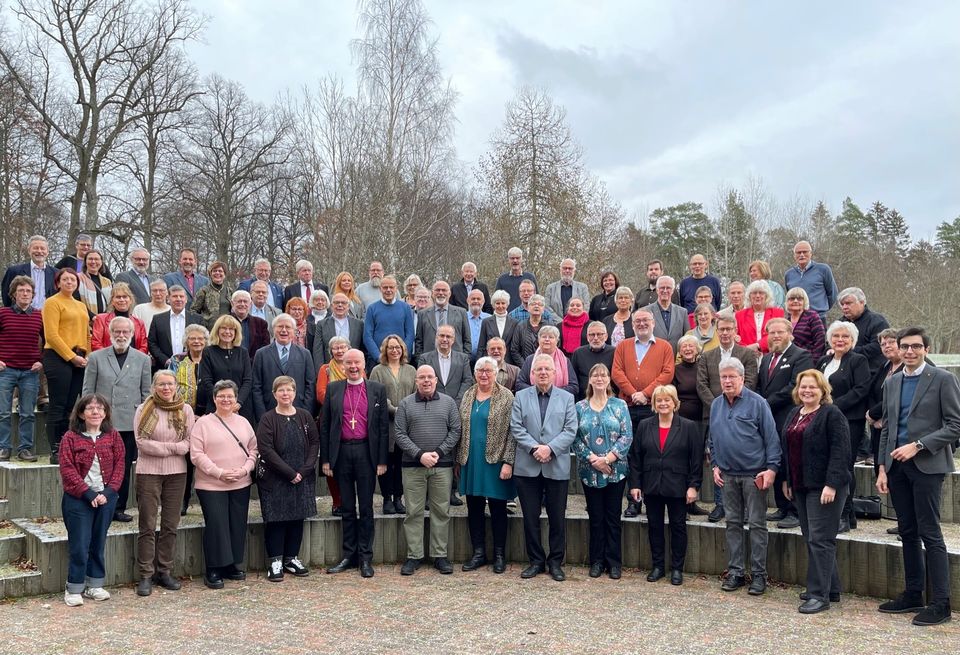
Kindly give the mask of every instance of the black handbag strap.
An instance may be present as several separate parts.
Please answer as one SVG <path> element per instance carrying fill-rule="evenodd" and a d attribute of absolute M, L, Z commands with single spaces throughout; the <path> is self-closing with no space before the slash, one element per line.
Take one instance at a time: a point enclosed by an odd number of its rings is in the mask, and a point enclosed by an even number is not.
<path fill-rule="evenodd" d="M 234 439 L 238 445 L 247 457 L 250 457 L 249 452 L 244 446 L 235 434 L 231 429 L 220 416 L 215 414 L 220 422 L 231 435 Z"/>

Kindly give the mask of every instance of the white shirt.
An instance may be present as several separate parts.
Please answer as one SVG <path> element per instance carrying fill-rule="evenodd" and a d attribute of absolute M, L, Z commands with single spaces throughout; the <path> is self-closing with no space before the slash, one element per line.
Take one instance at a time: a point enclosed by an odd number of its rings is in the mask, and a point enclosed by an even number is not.
<path fill-rule="evenodd" d="M 171 308 L 170 319 L 170 327 L 172 351 L 174 355 L 182 354 L 185 350 L 184 346 L 185 322 L 185 311 L 175 315 Z"/>
<path fill-rule="evenodd" d="M 438 351 L 438 355 L 440 370 L 440 378 L 445 386 L 449 377 L 451 362 L 451 356 L 449 355 L 445 356 Z"/>
<path fill-rule="evenodd" d="M 496 321 L 498 333 L 500 337 L 503 337 L 507 315 L 506 314 L 502 315 L 495 314 Z"/>
<path fill-rule="evenodd" d="M 334 316 L 334 320 L 336 335 L 349 340 L 349 317 L 347 316 L 341 319 Z"/>

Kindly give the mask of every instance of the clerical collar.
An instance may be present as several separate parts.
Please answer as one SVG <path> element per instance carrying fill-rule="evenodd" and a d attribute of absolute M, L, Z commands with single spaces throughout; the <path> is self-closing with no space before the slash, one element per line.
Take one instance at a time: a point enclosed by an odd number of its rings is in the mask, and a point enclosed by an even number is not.
<path fill-rule="evenodd" d="M 362 385 L 364 381 L 362 377 L 358 380 L 354 381 L 347 378 L 346 381 L 348 385 Z"/>

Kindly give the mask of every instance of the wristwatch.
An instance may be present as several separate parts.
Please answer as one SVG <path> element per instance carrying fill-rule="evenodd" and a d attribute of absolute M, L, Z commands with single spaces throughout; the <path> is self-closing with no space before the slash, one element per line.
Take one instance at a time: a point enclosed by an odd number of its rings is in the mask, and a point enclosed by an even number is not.
<path fill-rule="evenodd" d="M 918 440 L 913 443 L 918 451 L 921 451 L 926 449 L 925 445 L 919 440 Z"/>

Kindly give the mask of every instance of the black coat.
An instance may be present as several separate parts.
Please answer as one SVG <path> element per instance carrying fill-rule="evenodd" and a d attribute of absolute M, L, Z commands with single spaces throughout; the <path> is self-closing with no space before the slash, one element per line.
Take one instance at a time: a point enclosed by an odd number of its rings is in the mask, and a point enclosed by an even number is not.
<path fill-rule="evenodd" d="M 851 351 L 841 358 L 839 368 L 830 376 L 829 380 L 833 402 L 844 414 L 848 420 L 864 420 L 870 387 L 871 377 L 869 363 L 866 357 Z M 833 355 L 825 355 L 817 364 L 817 369 L 822 372 L 833 358 Z"/>
<path fill-rule="evenodd" d="M 841 410 L 834 405 L 823 405 L 803 431 L 801 453 L 802 489 L 817 490 L 829 485 L 835 489 L 845 488 L 850 482 L 849 462 L 851 461 L 851 449 L 849 423 Z M 781 445 L 783 456 L 782 469 L 789 486 L 795 489 L 800 488 L 800 480 L 792 480 L 792 476 L 787 439 L 787 427 L 796 420 L 800 407 L 795 407 L 788 415 L 785 425 L 781 432 Z"/>
<path fill-rule="evenodd" d="M 640 488 L 644 496 L 653 495 L 671 498 L 684 498 L 689 487 L 700 489 L 703 473 L 704 447 L 697 423 L 675 414 L 663 451 L 659 449 L 659 416 L 654 416 L 640 422 L 629 452 L 629 488 Z"/>
<path fill-rule="evenodd" d="M 244 348 L 236 347 L 228 350 L 217 346 L 207 346 L 203 351 L 198 374 L 198 405 L 201 398 L 206 400 L 205 413 L 212 413 L 216 411 L 213 389 L 215 383 L 221 380 L 230 380 L 237 384 L 239 391 L 237 400 L 241 405 L 240 414 L 253 424 L 254 417 L 253 404 L 251 399 L 252 381 L 252 369 L 249 356 Z"/>
<path fill-rule="evenodd" d="M 758 369 L 757 392 L 767 400 L 775 420 L 777 431 L 781 430 L 787 415 L 794 406 L 792 394 L 799 373 L 814 368 L 813 362 L 809 352 L 792 343 L 787 350 L 783 353 L 772 375 L 769 371 L 773 353 L 768 353 L 763 356 Z"/>
<path fill-rule="evenodd" d="M 301 291 L 302 282 L 298 281 L 284 287 L 283 294 L 283 307 L 279 308 L 284 311 L 287 303 L 293 297 L 302 298 Z M 311 284 L 314 290 L 321 290 L 325 292 L 329 299 L 330 295 L 329 288 L 325 285 L 314 280 Z"/>
<path fill-rule="evenodd" d="M 468 293 L 462 277 L 460 281 L 452 285 L 451 292 L 450 304 L 464 309 L 469 312 L 469 306 L 467 301 Z M 475 279 L 473 285 L 473 289 L 482 291 L 484 302 L 481 311 L 489 314 L 493 314 L 493 308 L 491 302 L 491 295 L 487 286 L 483 283 Z"/>
<path fill-rule="evenodd" d="M 607 343 L 611 345 L 611 339 L 615 325 L 614 315 L 611 314 L 601 319 L 607 329 Z M 624 340 L 636 337 L 634 331 L 632 324 L 632 319 L 630 317 L 623 323 L 624 335 Z"/>
<path fill-rule="evenodd" d="M 344 393 L 347 385 L 346 379 L 329 383 L 320 416 L 320 464 L 328 464 L 336 470 L 338 458 L 342 427 Z M 367 434 L 370 459 L 374 466 L 387 464 L 389 440 L 389 418 L 385 386 L 372 380 L 366 380 L 367 390 Z"/>
<path fill-rule="evenodd" d="M 497 328 L 496 317 L 492 315 L 481 322 L 481 327 L 478 341 L 477 358 L 486 356 L 487 352 L 486 345 L 489 339 L 500 336 Z M 506 316 L 502 338 L 507 346 L 506 359 L 510 362 L 509 351 L 514 333 L 519 324 L 517 320 L 508 315 Z M 515 364 L 519 367 L 523 363 Z"/>
<path fill-rule="evenodd" d="M 860 316 L 852 322 L 858 328 L 858 339 L 852 351 L 867 357 L 871 373 L 873 373 L 887 361 L 882 353 L 879 341 L 877 337 L 881 331 L 888 328 L 889 324 L 886 318 L 865 306 Z"/>
<path fill-rule="evenodd" d="M 259 424 L 256 431 L 258 452 L 264 464 L 264 476 L 257 482 L 260 488 L 273 489 L 280 485 L 291 482 L 298 472 L 302 477 L 302 483 L 314 483 L 316 476 L 316 467 L 319 449 L 319 436 L 314 418 L 303 409 L 297 408 L 295 419 L 306 440 L 304 465 L 301 469 L 294 470 L 277 452 L 278 440 L 283 438 L 283 424 L 286 420 L 273 410 L 264 415 Z"/>
<path fill-rule="evenodd" d="M 591 299 L 588 311 L 588 314 L 591 321 L 601 321 L 607 316 L 614 314 L 617 310 L 615 300 L 616 288 L 612 293 L 606 294 L 602 292 L 596 295 Z"/>
<path fill-rule="evenodd" d="M 152 319 L 148 336 L 148 349 L 153 361 L 154 370 L 167 367 L 173 355 L 173 348 L 170 329 L 170 317 L 171 309 L 155 315 Z M 185 316 L 185 327 L 194 324 L 204 325 L 200 315 L 184 308 Z"/>

